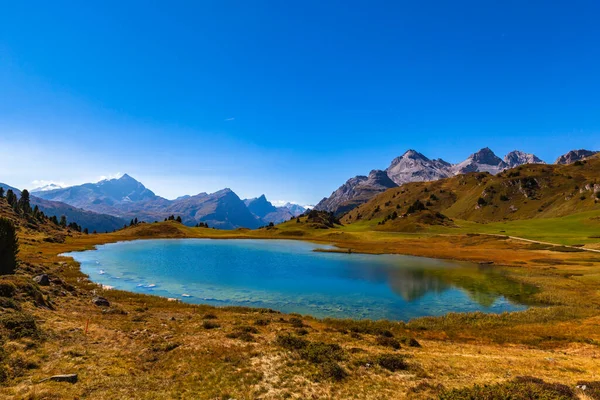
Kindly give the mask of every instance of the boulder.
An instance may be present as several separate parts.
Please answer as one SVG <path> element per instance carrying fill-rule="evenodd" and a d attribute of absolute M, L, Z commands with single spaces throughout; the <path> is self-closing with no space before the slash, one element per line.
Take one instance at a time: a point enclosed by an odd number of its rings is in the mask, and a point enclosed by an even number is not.
<path fill-rule="evenodd" d="M 50 281 L 48 275 L 46 274 L 40 274 L 42 275 L 35 276 L 33 279 L 35 282 L 42 286 L 48 286 L 50 285 Z"/>
<path fill-rule="evenodd" d="M 106 299 L 105 298 L 100 296 L 97 296 L 93 298 L 92 301 L 96 306 L 103 307 L 108 307 L 110 306 L 110 302 Z"/>

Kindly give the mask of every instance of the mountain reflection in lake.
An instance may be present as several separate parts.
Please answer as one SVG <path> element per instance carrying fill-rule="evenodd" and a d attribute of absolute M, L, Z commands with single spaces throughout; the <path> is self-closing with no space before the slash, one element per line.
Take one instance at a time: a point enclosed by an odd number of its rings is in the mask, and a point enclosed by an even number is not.
<path fill-rule="evenodd" d="M 533 288 L 507 279 L 493 268 L 466 263 L 407 256 L 350 254 L 312 251 L 325 246 L 299 241 L 275 240 L 249 240 L 168 239 L 164 240 L 144 240 L 103 245 L 96 250 L 68 254 L 81 263 L 81 268 L 93 281 L 119 289 L 158 295 L 200 304 L 253 306 L 325 317 L 407 320 L 414 317 L 442 315 L 449 312 L 465 312 L 478 311 L 498 313 L 525 309 L 529 296 L 535 292 Z"/>

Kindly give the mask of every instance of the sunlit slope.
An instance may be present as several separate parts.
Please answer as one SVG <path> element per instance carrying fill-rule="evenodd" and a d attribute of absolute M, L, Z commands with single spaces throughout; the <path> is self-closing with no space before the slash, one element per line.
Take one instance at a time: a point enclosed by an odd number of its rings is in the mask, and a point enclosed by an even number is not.
<path fill-rule="evenodd" d="M 569 236 L 586 234 L 590 236 L 600 235 L 600 201 L 600 157 L 596 156 L 585 161 L 569 165 L 527 165 L 506 171 L 496 176 L 484 173 L 471 173 L 433 182 L 411 183 L 387 191 L 347 214 L 341 220 L 344 225 L 355 225 L 355 228 L 405 232 L 444 232 L 466 229 L 470 231 L 497 233 L 505 228 L 531 236 L 546 237 Z"/>

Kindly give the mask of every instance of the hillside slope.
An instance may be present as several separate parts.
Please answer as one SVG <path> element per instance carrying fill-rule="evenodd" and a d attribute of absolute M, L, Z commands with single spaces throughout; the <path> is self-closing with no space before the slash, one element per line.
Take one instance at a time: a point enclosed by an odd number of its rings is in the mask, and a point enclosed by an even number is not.
<path fill-rule="evenodd" d="M 342 218 L 342 223 L 349 224 L 361 221 L 371 221 L 378 223 L 386 219 L 384 224 L 388 230 L 402 229 L 407 223 L 432 212 L 434 216 L 431 221 L 419 221 L 425 224 L 448 224 L 450 219 L 457 219 L 483 223 L 499 221 L 560 217 L 586 211 L 600 210 L 600 156 L 594 156 L 586 160 L 567 165 L 529 164 L 505 171 L 494 176 L 488 173 L 477 172 L 431 182 L 408 183 L 399 188 L 391 189 L 375 197 L 365 204 L 350 212 Z"/>

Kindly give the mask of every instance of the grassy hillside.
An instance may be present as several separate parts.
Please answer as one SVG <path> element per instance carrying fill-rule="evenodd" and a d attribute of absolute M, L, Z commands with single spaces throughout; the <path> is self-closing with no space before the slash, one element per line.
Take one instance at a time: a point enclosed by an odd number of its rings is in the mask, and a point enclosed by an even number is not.
<path fill-rule="evenodd" d="M 322 213 L 258 230 L 239 229 L 232 231 L 188 227 L 172 221 L 137 225 L 109 234 L 84 235 L 46 223 L 31 224 L 0 202 L 0 214 L 9 217 L 19 226 L 21 263 L 17 275 L 0 277 L 0 397 L 39 399 L 86 398 L 104 399 L 125 398 L 273 399 L 288 398 L 414 398 L 481 398 L 483 391 L 502 392 L 515 398 L 557 398 L 576 398 L 584 393 L 574 387 L 583 380 L 591 388 L 598 386 L 600 283 L 600 256 L 590 252 L 566 252 L 496 236 L 467 234 L 408 234 L 371 230 L 359 224 L 341 226 Z M 452 314 L 437 318 L 420 318 L 406 322 L 384 321 L 319 320 L 308 316 L 282 314 L 271 310 L 190 305 L 157 297 L 105 289 L 89 281 L 72 259 L 57 256 L 63 252 L 88 249 L 100 243 L 147 238 L 177 238 L 182 237 L 303 239 L 336 244 L 345 251 L 390 252 L 490 262 L 494 264 L 450 271 L 440 278 L 445 282 L 455 284 L 476 296 L 481 286 L 494 295 L 523 296 L 523 291 L 506 293 L 506 280 L 522 282 L 524 288 L 535 287 L 528 299 L 545 306 L 511 314 Z M 39 381 L 55 374 L 78 373 L 78 383 Z M 49 276 L 49 286 L 38 284 L 31 278 L 44 272 Z M 111 305 L 97 307 L 91 300 L 102 295 Z"/>
<path fill-rule="evenodd" d="M 511 230 L 512 234 L 541 239 L 557 237 L 577 233 L 584 243 L 592 242 L 593 236 L 600 235 L 600 197 L 600 157 L 596 156 L 585 161 L 569 165 L 525 165 L 494 176 L 486 173 L 472 173 L 432 182 L 405 184 L 399 188 L 391 189 L 377 196 L 370 201 L 345 215 L 341 220 L 344 225 L 355 225 L 354 229 L 371 229 L 387 231 L 444 233 L 453 232 L 507 233 Z"/>

